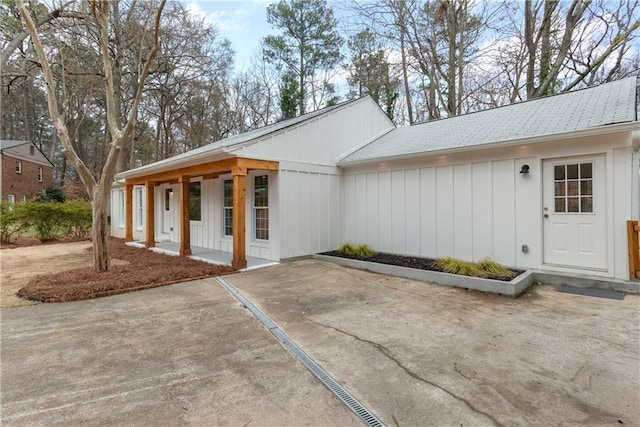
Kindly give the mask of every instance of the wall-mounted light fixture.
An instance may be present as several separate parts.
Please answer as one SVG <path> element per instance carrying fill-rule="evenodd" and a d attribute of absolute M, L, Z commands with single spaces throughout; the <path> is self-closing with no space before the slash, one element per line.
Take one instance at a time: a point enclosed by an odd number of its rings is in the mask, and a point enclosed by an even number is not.
<path fill-rule="evenodd" d="M 169 188 L 168 191 L 169 194 L 172 194 L 173 193 L 173 189 L 171 188 Z"/>
<path fill-rule="evenodd" d="M 521 167 L 520 175 L 521 174 L 529 174 L 529 169 L 530 169 L 529 165 L 525 164 Z"/>

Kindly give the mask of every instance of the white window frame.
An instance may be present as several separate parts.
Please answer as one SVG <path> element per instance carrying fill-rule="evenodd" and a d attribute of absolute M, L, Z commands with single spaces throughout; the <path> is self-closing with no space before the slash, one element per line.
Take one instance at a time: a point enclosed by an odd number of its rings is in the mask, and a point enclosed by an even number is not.
<path fill-rule="evenodd" d="M 124 228 L 125 224 L 124 218 L 125 216 L 125 197 L 124 190 L 120 190 L 118 191 L 119 203 L 119 217 L 118 221 L 119 225 L 120 228 Z"/>
<path fill-rule="evenodd" d="M 8 194 L 8 198 L 7 199 L 9 203 L 15 204 L 15 195 L 13 194 Z"/>
<path fill-rule="evenodd" d="M 225 237 L 233 237 L 233 179 L 222 179 L 222 204 L 223 208 L 222 217 L 222 235 Z M 231 188 L 231 205 L 226 207 L 225 202 L 225 184 L 230 182 Z M 227 212 L 230 212 L 231 227 L 231 234 L 227 234 Z"/>
<path fill-rule="evenodd" d="M 26 195 L 22 195 L 21 198 L 21 200 L 22 202 L 27 201 L 27 197 Z"/>
<path fill-rule="evenodd" d="M 43 182 L 43 168 L 42 166 L 38 166 L 38 182 Z"/>
<path fill-rule="evenodd" d="M 144 223 L 144 205 L 143 192 L 141 187 L 135 188 L 136 198 L 136 226 L 138 230 L 142 230 Z"/>
<path fill-rule="evenodd" d="M 15 167 L 16 173 L 21 174 L 22 172 L 22 161 L 20 160 L 16 160 L 15 163 Z"/>
<path fill-rule="evenodd" d="M 269 236 L 270 232 L 269 225 L 269 174 L 258 174 L 253 177 L 253 201 L 252 205 L 253 211 L 253 237 L 255 241 L 269 241 Z M 256 183 L 257 180 L 262 177 L 266 177 L 266 206 L 257 206 L 256 200 L 258 196 L 257 192 L 258 190 Z M 267 222 L 266 228 L 258 228 L 258 211 L 266 211 L 266 216 Z M 267 238 L 258 237 L 258 230 L 266 230 Z"/>

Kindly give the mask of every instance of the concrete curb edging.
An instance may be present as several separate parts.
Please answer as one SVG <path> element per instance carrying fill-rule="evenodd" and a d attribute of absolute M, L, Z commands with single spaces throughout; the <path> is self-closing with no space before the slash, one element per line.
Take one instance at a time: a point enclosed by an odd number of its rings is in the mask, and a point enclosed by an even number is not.
<path fill-rule="evenodd" d="M 535 273 L 532 271 L 527 271 L 521 274 L 509 282 L 490 279 L 470 277 L 440 272 L 377 263 L 317 254 L 313 254 L 312 258 L 352 268 L 371 271 L 377 273 L 391 275 L 448 286 L 470 289 L 498 294 L 511 297 L 517 297 L 528 289 L 535 281 Z"/>

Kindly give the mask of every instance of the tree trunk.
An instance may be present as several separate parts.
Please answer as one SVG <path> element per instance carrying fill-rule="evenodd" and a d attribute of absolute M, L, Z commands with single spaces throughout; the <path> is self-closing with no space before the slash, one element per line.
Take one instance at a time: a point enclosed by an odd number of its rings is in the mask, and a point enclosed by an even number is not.
<path fill-rule="evenodd" d="M 94 262 L 94 270 L 97 272 L 107 272 L 110 267 L 109 250 L 107 215 L 107 204 L 105 198 L 96 198 L 95 196 L 92 205 L 92 232 L 93 240 Z"/>

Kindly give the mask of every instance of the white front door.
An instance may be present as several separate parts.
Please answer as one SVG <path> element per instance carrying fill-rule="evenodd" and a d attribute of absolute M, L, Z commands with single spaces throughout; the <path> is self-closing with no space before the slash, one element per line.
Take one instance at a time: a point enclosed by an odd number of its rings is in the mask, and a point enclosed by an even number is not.
<path fill-rule="evenodd" d="M 175 241 L 174 238 L 174 218 L 175 202 L 177 195 L 172 187 L 165 187 L 163 190 L 162 222 L 162 230 L 163 240 Z"/>
<path fill-rule="evenodd" d="M 605 155 L 592 156 L 545 160 L 543 164 L 543 193 L 544 263 L 562 266 L 593 270 L 607 270 L 607 244 L 605 198 Z"/>

